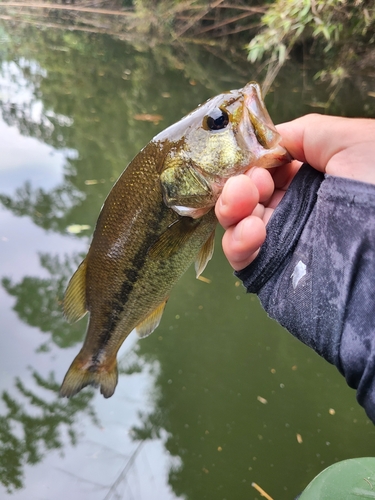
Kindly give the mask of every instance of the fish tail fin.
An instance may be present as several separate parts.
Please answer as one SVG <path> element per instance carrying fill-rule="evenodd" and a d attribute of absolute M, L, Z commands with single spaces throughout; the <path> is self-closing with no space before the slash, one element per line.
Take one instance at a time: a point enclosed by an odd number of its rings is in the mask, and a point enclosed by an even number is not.
<path fill-rule="evenodd" d="M 60 397 L 71 397 L 78 393 L 80 390 L 89 385 L 96 387 L 100 387 L 101 394 L 106 398 L 113 396 L 118 380 L 118 371 L 116 358 L 110 363 L 100 364 L 90 361 L 83 362 L 79 354 L 74 360 L 65 376 L 59 392 Z"/>

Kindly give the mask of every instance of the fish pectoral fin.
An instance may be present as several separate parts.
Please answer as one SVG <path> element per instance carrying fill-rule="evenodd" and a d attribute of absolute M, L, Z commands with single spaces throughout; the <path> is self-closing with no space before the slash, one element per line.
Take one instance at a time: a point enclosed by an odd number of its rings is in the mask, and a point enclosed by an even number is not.
<path fill-rule="evenodd" d="M 195 269 L 197 278 L 201 275 L 207 265 L 207 264 L 212 257 L 214 251 L 215 235 L 215 230 L 214 230 L 200 250 L 195 263 Z"/>
<path fill-rule="evenodd" d="M 151 334 L 158 326 L 160 323 L 162 315 L 164 311 L 165 306 L 168 299 L 162 303 L 154 310 L 152 312 L 148 317 L 139 324 L 138 324 L 136 328 L 136 332 L 139 338 L 144 338 Z"/>
<path fill-rule="evenodd" d="M 167 259 L 174 255 L 182 246 L 186 244 L 196 229 L 200 222 L 199 220 L 196 220 L 189 217 L 181 217 L 174 222 L 163 232 L 155 243 L 149 249 L 148 255 L 151 259 L 160 260 Z"/>
<path fill-rule="evenodd" d="M 83 317 L 87 313 L 86 300 L 86 275 L 87 263 L 84 259 L 70 280 L 64 296 L 63 306 L 64 314 L 68 321 L 72 323 L 77 321 Z"/>

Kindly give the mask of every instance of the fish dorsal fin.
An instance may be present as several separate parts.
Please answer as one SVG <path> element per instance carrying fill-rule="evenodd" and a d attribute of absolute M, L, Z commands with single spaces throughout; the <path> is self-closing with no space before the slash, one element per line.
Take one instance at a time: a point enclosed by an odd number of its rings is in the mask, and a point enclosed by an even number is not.
<path fill-rule="evenodd" d="M 85 259 L 80 265 L 70 280 L 65 293 L 63 304 L 64 314 L 68 321 L 72 323 L 77 321 L 83 317 L 87 313 L 86 300 L 86 274 L 87 264 Z"/>
<path fill-rule="evenodd" d="M 198 278 L 204 270 L 207 264 L 212 257 L 214 250 L 215 235 L 215 231 L 213 231 L 205 243 L 200 250 L 196 260 L 195 265 L 196 277 Z"/>
<path fill-rule="evenodd" d="M 144 338 L 151 334 L 158 326 L 160 322 L 167 300 L 163 301 L 157 308 L 153 310 L 149 316 L 139 324 L 137 325 L 136 330 L 137 334 L 139 338 Z"/>
<path fill-rule="evenodd" d="M 189 217 L 181 217 L 173 223 L 163 232 L 155 243 L 151 247 L 148 254 L 151 259 L 160 260 L 167 259 L 169 258 L 179 251 L 182 246 L 187 243 L 199 223 L 200 222 Z"/>

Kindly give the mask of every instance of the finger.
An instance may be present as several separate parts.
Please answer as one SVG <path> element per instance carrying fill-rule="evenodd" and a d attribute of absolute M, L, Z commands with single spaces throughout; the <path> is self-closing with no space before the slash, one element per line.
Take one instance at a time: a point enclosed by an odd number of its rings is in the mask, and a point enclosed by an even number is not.
<path fill-rule="evenodd" d="M 272 174 L 275 187 L 280 190 L 286 190 L 289 186 L 294 177 L 300 168 L 302 164 L 300 161 L 292 161 L 292 162 L 283 166 L 274 169 Z"/>
<path fill-rule="evenodd" d="M 306 161 L 304 150 L 304 135 L 307 124 L 304 122 L 303 117 L 292 121 L 283 123 L 276 125 L 277 130 L 281 134 L 282 138 L 281 144 L 283 145 L 292 156 L 294 158 L 302 162 Z"/>
<path fill-rule="evenodd" d="M 274 190 L 274 182 L 270 171 L 264 168 L 255 167 L 247 171 L 245 175 L 247 175 L 253 181 L 257 188 L 259 193 L 259 199 L 260 203 L 263 203 L 270 198 Z"/>
<path fill-rule="evenodd" d="M 247 175 L 241 175 L 231 178 L 227 181 L 220 196 L 215 208 L 217 217 L 221 225 L 226 229 L 237 223 L 242 219 L 250 215 L 259 202 L 259 192 L 253 181 Z"/>
<path fill-rule="evenodd" d="M 289 152 L 293 157 L 300 161 L 309 163 L 316 169 L 325 173 L 328 164 L 335 155 L 344 149 L 348 149 L 350 146 L 363 138 L 363 133 L 370 128 L 363 125 L 363 121 L 339 117 L 314 114 L 309 114 L 294 120 L 278 125 L 277 128 L 282 137 L 282 144 Z"/>
<path fill-rule="evenodd" d="M 264 224 L 267 225 L 274 211 L 274 208 L 268 207 L 267 207 L 264 212 L 263 219 Z"/>
<path fill-rule="evenodd" d="M 256 256 L 266 237 L 266 231 L 264 223 L 260 218 L 251 215 L 241 221 L 236 225 L 229 228 L 224 234 L 222 242 L 223 250 L 232 267 L 236 270 L 240 270 L 246 267 Z"/>
<path fill-rule="evenodd" d="M 273 211 L 278 205 L 281 201 L 286 192 L 285 190 L 275 190 L 275 191 L 270 199 L 269 199 L 267 208 Z M 265 223 L 269 222 L 265 220 L 263 215 L 263 219 Z"/>
<path fill-rule="evenodd" d="M 255 216 L 261 219 L 263 219 L 265 211 L 265 206 L 259 203 L 258 203 L 256 207 L 254 209 L 251 215 Z"/>

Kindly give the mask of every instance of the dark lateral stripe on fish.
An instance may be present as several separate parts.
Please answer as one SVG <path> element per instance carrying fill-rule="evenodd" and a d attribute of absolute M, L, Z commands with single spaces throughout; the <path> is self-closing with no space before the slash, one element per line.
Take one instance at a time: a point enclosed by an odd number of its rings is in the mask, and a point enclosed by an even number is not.
<path fill-rule="evenodd" d="M 100 351 L 104 349 L 108 343 L 111 337 L 112 333 L 115 329 L 117 325 L 120 318 L 120 315 L 124 309 L 129 296 L 132 291 L 140 273 L 134 270 L 131 276 L 131 279 L 127 279 L 123 282 L 121 290 L 119 294 L 116 294 L 112 303 L 112 312 L 109 317 L 99 336 L 99 347 L 100 345 L 98 356 L 92 358 L 92 362 L 100 364 Z M 144 257 L 143 262 L 146 261 Z"/>
<path fill-rule="evenodd" d="M 93 363 L 100 363 L 100 351 L 106 347 L 111 337 L 112 333 L 115 329 L 118 323 L 120 315 L 124 309 L 130 295 L 139 277 L 140 272 L 145 264 L 149 249 L 155 242 L 157 238 L 161 223 L 163 222 L 165 215 L 165 210 L 171 210 L 166 207 L 160 207 L 162 208 L 155 216 L 152 231 L 146 234 L 142 243 L 142 247 L 138 253 L 134 257 L 133 261 L 129 263 L 129 267 L 126 271 L 126 278 L 123 283 L 120 292 L 115 295 L 112 305 L 112 313 L 108 319 L 107 323 L 104 327 L 99 337 L 100 350 L 97 356 L 92 359 Z"/>

